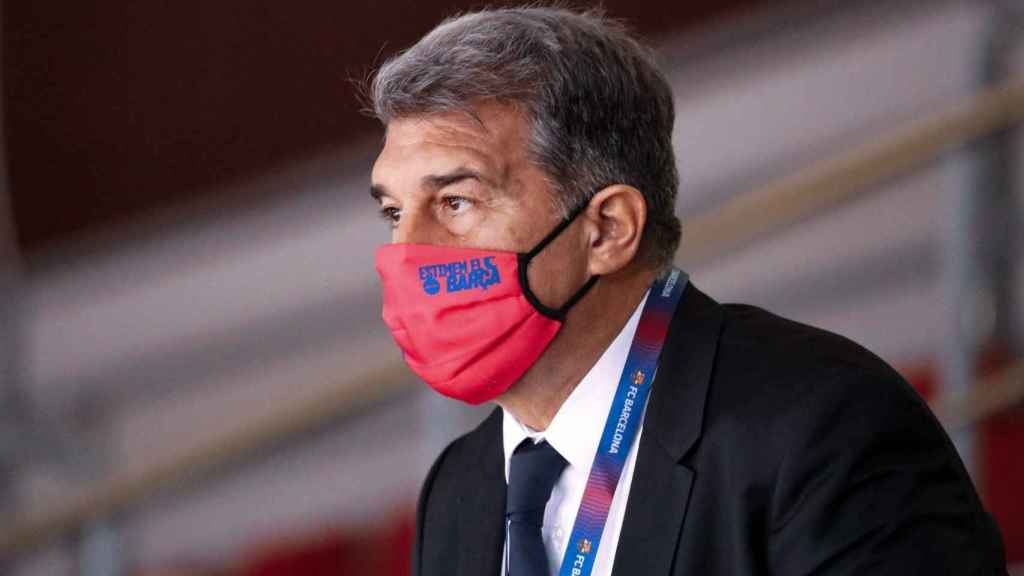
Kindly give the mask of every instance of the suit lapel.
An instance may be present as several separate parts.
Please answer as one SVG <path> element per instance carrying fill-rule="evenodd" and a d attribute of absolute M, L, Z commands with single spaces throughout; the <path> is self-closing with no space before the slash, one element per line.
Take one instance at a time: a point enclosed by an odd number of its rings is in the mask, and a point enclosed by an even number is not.
<path fill-rule="evenodd" d="M 501 432 L 501 410 L 496 408 L 484 425 L 485 431 L 476 437 L 475 462 L 478 468 L 468 471 L 463 481 L 463 496 L 459 499 L 458 548 L 457 576 L 498 575 L 501 568 L 501 557 L 504 541 L 504 520 L 506 488 Z"/>
<path fill-rule="evenodd" d="M 624 522 L 617 548 L 612 574 L 616 576 L 629 576 L 635 574 L 658 576 L 668 574 L 672 564 L 679 532 L 684 519 L 693 479 L 692 471 L 671 459 L 667 453 L 658 446 L 653 446 L 645 432 L 641 440 L 641 451 L 638 458 L 630 493 Z"/>
<path fill-rule="evenodd" d="M 644 422 L 644 428 L 613 569 L 613 576 L 645 575 L 660 576 L 670 574 L 680 532 L 684 521 L 695 473 L 679 462 L 700 438 L 703 422 L 703 414 L 723 313 L 718 304 L 690 285 L 686 291 L 672 321 L 653 387 Z"/>

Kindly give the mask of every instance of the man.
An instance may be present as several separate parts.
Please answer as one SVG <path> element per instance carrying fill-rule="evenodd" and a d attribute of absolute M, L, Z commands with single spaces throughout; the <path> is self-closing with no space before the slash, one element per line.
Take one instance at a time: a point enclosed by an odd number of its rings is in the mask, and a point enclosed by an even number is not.
<path fill-rule="evenodd" d="M 376 261 L 384 290 L 384 318 L 414 372 L 442 394 L 471 403 L 493 401 L 499 406 L 477 429 L 451 443 L 430 470 L 419 501 L 414 573 L 428 575 L 645 574 L 1004 574 L 1001 539 L 946 435 L 910 387 L 877 357 L 843 338 L 745 306 L 719 305 L 670 268 L 681 231 L 674 209 L 677 180 L 671 137 L 674 114 L 670 88 L 647 52 L 618 25 L 595 15 L 545 8 L 488 10 L 448 20 L 379 70 L 372 85 L 373 109 L 386 127 L 386 141 L 372 172 L 372 192 L 392 230 L 392 243 L 381 248 Z"/>

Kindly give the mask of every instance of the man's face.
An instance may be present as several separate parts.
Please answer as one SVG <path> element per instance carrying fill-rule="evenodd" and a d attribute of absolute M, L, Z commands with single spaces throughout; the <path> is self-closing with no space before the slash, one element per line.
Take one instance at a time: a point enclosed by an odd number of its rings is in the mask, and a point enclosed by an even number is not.
<path fill-rule="evenodd" d="M 527 152 L 529 125 L 523 115 L 511 107 L 489 103 L 475 108 L 480 122 L 463 113 L 445 113 L 393 120 L 388 127 L 384 146 L 373 167 L 371 192 L 379 201 L 381 215 L 392 228 L 392 242 L 442 245 L 521 252 L 529 250 L 558 224 L 560 217 L 553 206 L 551 189 L 542 171 L 529 162 Z M 585 261 L 579 259 L 588 244 L 577 220 L 535 259 L 530 268 L 531 286 L 544 303 L 555 307 L 565 301 L 586 279 Z"/>

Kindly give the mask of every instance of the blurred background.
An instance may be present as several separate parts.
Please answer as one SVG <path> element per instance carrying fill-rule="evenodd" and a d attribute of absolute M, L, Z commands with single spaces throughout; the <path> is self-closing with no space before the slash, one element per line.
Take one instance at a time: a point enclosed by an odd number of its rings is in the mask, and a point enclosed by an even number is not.
<path fill-rule="evenodd" d="M 413 510 L 420 481 L 440 448 L 487 413 L 437 398 L 407 374 L 382 322 L 372 251 L 389 236 L 367 192 L 369 168 L 382 138 L 381 128 L 361 114 L 354 87 L 384 58 L 418 39 L 444 16 L 482 4 L 444 1 L 162 2 L 31 0 L 2 3 L 3 99 L 0 214 L 0 573 L 27 576 L 407 574 Z M 1024 574 L 1024 135 L 1024 5 L 1017 0 L 731 1 L 658 2 L 606 0 L 604 6 L 656 47 L 675 91 L 684 242 L 678 260 L 700 287 L 721 301 L 745 301 L 847 335 L 878 353 L 906 374 L 949 429 L 984 499 L 1003 529 L 1012 573 Z"/>

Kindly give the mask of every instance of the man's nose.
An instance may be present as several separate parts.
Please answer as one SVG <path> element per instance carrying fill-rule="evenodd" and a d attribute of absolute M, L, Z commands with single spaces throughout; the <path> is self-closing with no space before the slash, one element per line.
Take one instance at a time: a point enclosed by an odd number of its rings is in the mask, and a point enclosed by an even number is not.
<path fill-rule="evenodd" d="M 403 214 L 397 225 L 393 230 L 392 237 L 392 243 L 437 244 L 444 244 L 444 238 L 443 229 L 435 220 L 424 214 L 413 212 L 414 213 Z"/>

